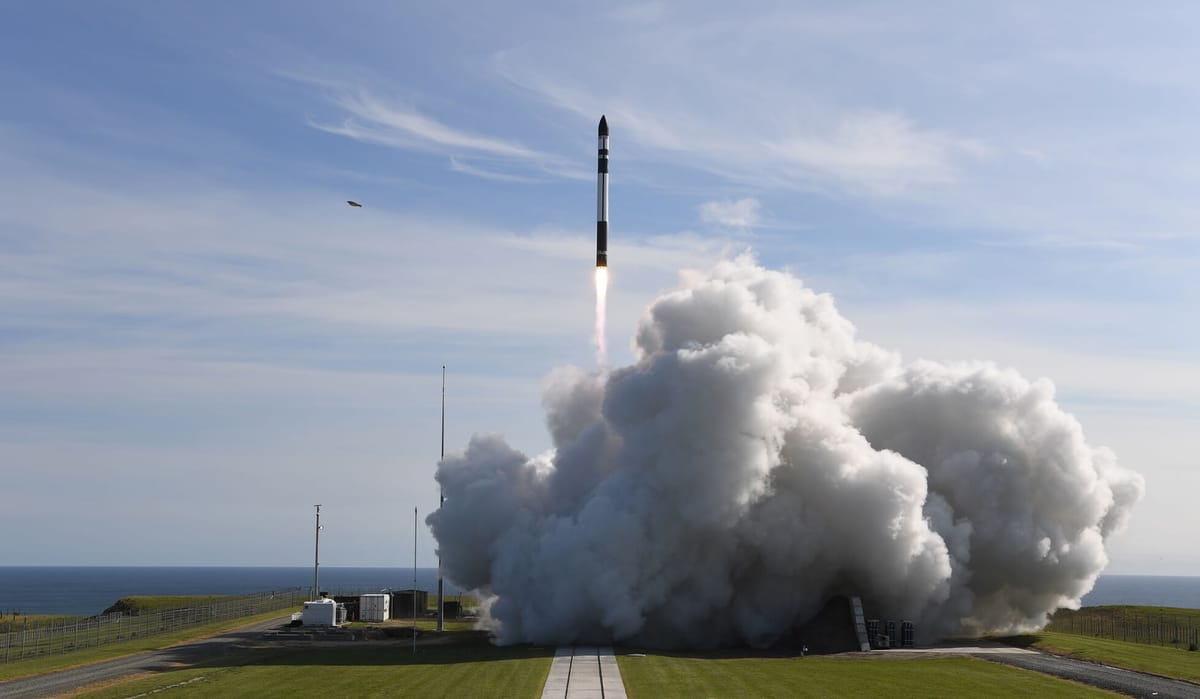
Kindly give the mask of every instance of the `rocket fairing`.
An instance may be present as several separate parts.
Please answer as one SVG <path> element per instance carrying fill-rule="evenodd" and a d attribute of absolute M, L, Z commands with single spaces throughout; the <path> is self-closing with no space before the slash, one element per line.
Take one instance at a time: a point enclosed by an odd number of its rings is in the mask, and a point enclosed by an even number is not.
<path fill-rule="evenodd" d="M 598 178 L 597 189 L 596 268 L 607 267 L 608 198 L 609 129 L 605 118 L 602 114 L 598 129 Z"/>

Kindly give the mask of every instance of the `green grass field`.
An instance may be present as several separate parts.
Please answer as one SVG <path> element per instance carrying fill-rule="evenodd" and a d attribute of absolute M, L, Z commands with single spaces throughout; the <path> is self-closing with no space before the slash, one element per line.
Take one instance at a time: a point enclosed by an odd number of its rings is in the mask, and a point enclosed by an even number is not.
<path fill-rule="evenodd" d="M 1052 632 L 1043 632 L 1003 640 L 1018 645 L 1031 647 L 1058 654 L 1129 669 L 1200 683 L 1200 652 L 1194 652 L 1175 647 L 1118 641 L 1071 634 Z"/>
<path fill-rule="evenodd" d="M 287 616 L 297 608 L 267 612 L 254 616 L 225 620 L 168 633 L 145 637 L 74 651 L 64 654 L 40 657 L 0 665 L 0 680 L 6 680 L 64 669 L 115 658 L 135 653 L 169 647 L 185 641 L 198 639 L 251 624 Z"/>
<path fill-rule="evenodd" d="M 554 648 L 492 647 L 485 632 L 471 630 L 474 621 L 448 620 L 442 642 L 432 641 L 437 620 L 426 617 L 417 621 L 423 638 L 415 657 L 408 642 L 351 643 L 341 646 L 299 646 L 258 650 L 204 665 L 170 671 L 98 689 L 83 696 L 126 697 L 169 688 L 172 694 L 242 697 L 269 695 L 308 696 L 410 696 L 433 697 L 538 697 L 554 654 Z M 878 695 L 935 697 L 988 696 L 1091 697 L 1111 694 L 1063 680 L 973 658 L 918 658 L 777 657 L 749 651 L 705 653 L 648 652 L 643 658 L 618 649 L 618 661 L 629 696 L 635 699 L 669 699 L 673 697 L 829 697 Z M 1065 633 L 1045 632 L 1005 640 L 1015 644 L 1200 683 L 1200 653 L 1162 646 L 1123 642 Z M 105 648 L 21 663 L 22 675 L 96 660 L 101 652 L 110 657 L 166 645 L 223 630 L 217 625 Z M 412 622 L 396 619 L 386 624 L 354 623 L 350 628 L 387 627 L 406 630 Z M 13 677 L 11 669 L 0 665 L 0 679 Z M 226 629 L 250 621 L 225 622 Z M 278 611 L 261 618 L 282 616 Z"/>
<path fill-rule="evenodd" d="M 1 641 L 4 648 L 0 652 L 0 677 L 9 676 L 44 658 L 63 657 L 67 663 L 76 658 L 94 656 L 96 650 L 102 650 L 101 657 L 112 656 L 106 649 L 114 646 L 126 647 L 129 642 L 138 643 L 138 639 L 187 637 L 209 627 L 231 628 L 260 613 L 282 614 L 284 609 L 299 598 L 295 592 L 283 595 L 125 597 L 109 610 L 119 608 L 125 611 L 88 617 L 18 616 L 9 622 L 11 629 Z M 232 626 L 222 620 L 233 620 Z"/>
<path fill-rule="evenodd" d="M 488 643 L 485 633 L 457 632 L 458 642 L 440 646 L 419 646 L 415 656 L 407 644 L 397 643 L 384 645 L 298 648 L 253 653 L 235 661 L 165 673 L 83 694 L 87 697 L 127 697 L 170 687 L 172 696 L 260 697 L 264 696 L 381 697 L 405 696 L 424 697 L 536 698 L 540 695 L 555 649 L 522 647 L 498 648 Z"/>
<path fill-rule="evenodd" d="M 1010 697 L 1014 696 L 1069 697 L 1113 696 L 1109 693 L 1066 681 L 973 658 L 890 659 L 886 658 L 855 659 L 812 656 L 802 658 L 728 657 L 670 655 L 647 653 L 646 658 L 619 654 L 618 663 L 630 699 L 658 699 L 714 697 L 847 697 L 851 696 L 936 697 Z"/>
<path fill-rule="evenodd" d="M 480 603 L 478 596 L 467 594 L 462 594 L 454 595 L 448 594 L 444 596 L 444 602 L 459 602 L 462 609 L 470 609 L 477 608 Z M 436 611 L 437 607 L 437 599 L 435 594 L 430 594 L 427 600 L 427 609 L 431 611 Z"/>
<path fill-rule="evenodd" d="M 86 617 L 74 615 L 35 615 L 16 614 L 0 616 L 0 633 L 14 631 L 18 632 L 25 628 L 48 625 L 56 625 L 64 623 L 73 623 Z"/>
<path fill-rule="evenodd" d="M 124 697 L 170 688 L 172 695 L 239 697 L 278 696 L 347 696 L 364 697 L 403 696 L 536 698 L 540 694 L 553 654 L 553 648 L 497 648 L 489 645 L 482 635 L 475 634 L 470 642 L 419 648 L 415 657 L 407 644 L 290 649 L 252 654 L 237 661 L 164 673 L 83 694 L 97 699 Z M 1097 697 L 1111 694 L 1072 683 L 971 658 L 938 658 L 925 660 L 820 658 L 692 657 L 652 654 L 637 659 L 623 654 L 617 659 L 631 699 L 655 699 L 711 697 L 975 696 Z"/>
<path fill-rule="evenodd" d="M 245 598 L 239 595 L 210 595 L 164 596 L 131 596 L 122 598 L 105 610 L 104 614 L 116 612 L 140 614 L 158 611 L 207 606 Z"/>
<path fill-rule="evenodd" d="M 1087 607 L 1076 610 L 1059 610 L 1052 617 L 1045 631 L 1068 633 L 1122 641 L 1161 645 L 1177 645 L 1185 648 L 1194 643 L 1200 646 L 1200 610 L 1181 608 L 1122 605 Z"/>
<path fill-rule="evenodd" d="M 553 655 L 553 648 L 493 647 L 482 632 L 451 631 L 452 641 L 447 645 L 419 646 L 415 657 L 407 643 L 288 648 L 253 652 L 238 658 L 161 674 L 91 691 L 83 697 L 125 697 L 167 689 L 174 695 L 238 697 L 279 696 L 353 696 L 488 697 L 537 698 L 541 692 Z M 1111 694 L 1073 683 L 972 658 L 890 659 L 757 657 L 751 654 L 714 654 L 692 655 L 651 653 L 634 658 L 619 650 L 618 661 L 629 696 L 634 699 L 669 699 L 673 697 L 827 697 L 860 696 L 984 697 L 997 696 L 1093 697 Z"/>

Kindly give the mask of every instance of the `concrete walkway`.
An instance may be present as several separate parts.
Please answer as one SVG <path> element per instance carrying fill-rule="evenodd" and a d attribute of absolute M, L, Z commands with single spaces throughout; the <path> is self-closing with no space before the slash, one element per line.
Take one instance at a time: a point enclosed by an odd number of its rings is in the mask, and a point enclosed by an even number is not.
<path fill-rule="evenodd" d="M 542 695 L 542 699 L 628 699 L 612 648 L 581 647 L 561 647 L 557 649 Z"/>

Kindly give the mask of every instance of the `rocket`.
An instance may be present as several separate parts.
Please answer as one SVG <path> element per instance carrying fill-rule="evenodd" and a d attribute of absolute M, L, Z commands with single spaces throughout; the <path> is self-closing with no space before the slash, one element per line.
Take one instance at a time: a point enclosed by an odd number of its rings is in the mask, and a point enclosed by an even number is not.
<path fill-rule="evenodd" d="M 607 268 L 608 197 L 608 178 L 609 132 L 606 118 L 602 114 L 598 129 L 598 163 L 596 245 L 596 268 Z"/>

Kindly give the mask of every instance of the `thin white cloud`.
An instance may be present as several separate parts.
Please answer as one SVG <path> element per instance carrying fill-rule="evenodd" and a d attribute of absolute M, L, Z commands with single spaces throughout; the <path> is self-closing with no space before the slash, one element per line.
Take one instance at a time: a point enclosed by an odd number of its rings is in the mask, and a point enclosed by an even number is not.
<path fill-rule="evenodd" d="M 477 167 L 464 162 L 453 156 L 449 158 L 451 170 L 461 173 L 496 181 L 523 183 L 534 183 L 540 181 L 536 179 L 507 173 L 492 171 Z"/>
<path fill-rule="evenodd" d="M 711 201 L 701 204 L 699 208 L 699 214 L 702 221 L 707 224 L 739 230 L 749 230 L 759 225 L 761 219 L 759 215 L 760 203 L 757 199 L 749 197 L 731 201 Z"/>
<path fill-rule="evenodd" d="M 825 136 L 797 135 L 766 144 L 768 152 L 776 156 L 786 167 L 792 164 L 829 176 L 853 186 L 860 186 L 880 195 L 896 195 L 913 185 L 952 182 L 958 178 L 957 161 L 964 156 L 979 157 L 988 150 L 976 141 L 954 137 L 935 130 L 917 128 L 908 117 L 893 113 L 873 112 L 847 115 Z"/>
<path fill-rule="evenodd" d="M 957 135 L 946 130 L 919 125 L 913 117 L 896 110 L 851 110 L 828 105 L 815 108 L 786 99 L 786 91 L 766 81 L 752 94 L 728 94 L 737 108 L 672 101 L 638 80 L 629 80 L 631 96 L 589 93 L 584 82 L 568 79 L 523 51 L 502 51 L 495 54 L 492 67 L 509 81 L 542 97 L 549 104 L 586 118 L 605 111 L 613 132 L 614 149 L 624 147 L 640 158 L 664 160 L 702 170 L 749 186 L 803 190 L 826 190 L 885 197 L 920 194 L 922 187 L 958 182 L 971 163 L 991 154 L 992 148 L 979 139 Z M 676 78 L 661 76 L 657 82 L 670 82 Z"/>
<path fill-rule="evenodd" d="M 440 151 L 447 149 L 459 149 L 497 156 L 528 160 L 542 158 L 542 154 L 517 143 L 475 134 L 449 126 L 410 107 L 390 105 L 384 103 L 366 91 L 361 89 L 351 93 L 343 93 L 334 97 L 334 102 L 350 115 L 339 125 L 333 125 L 311 122 L 315 128 L 363 141 L 401 147 L 422 148 Z"/>
<path fill-rule="evenodd" d="M 329 121 L 310 118 L 307 123 L 315 129 L 363 142 L 394 148 L 438 153 L 447 156 L 451 170 L 493 181 L 522 182 L 537 182 L 545 178 L 480 167 L 465 161 L 465 157 L 479 157 L 506 164 L 508 169 L 523 169 L 536 174 L 558 179 L 588 179 L 593 176 L 577 168 L 573 161 L 529 147 L 520 142 L 477 133 L 450 125 L 409 105 L 387 103 L 365 88 L 350 91 L 334 89 L 330 83 L 292 77 L 327 91 L 330 99 L 344 114 L 339 120 Z"/>
<path fill-rule="evenodd" d="M 1040 316 L 1031 318 L 1030 304 L 995 302 L 984 308 L 981 304 L 924 299 L 917 303 L 888 298 L 885 303 L 839 305 L 855 307 L 849 313 L 864 338 L 903 352 L 907 359 L 925 358 L 943 361 L 985 359 L 1013 368 L 1030 377 L 1049 377 L 1061 391 L 1090 397 L 1099 402 L 1137 401 L 1161 405 L 1191 405 L 1193 410 L 1200 409 L 1200 361 L 1187 357 L 1150 357 L 1145 353 L 1124 353 L 1102 346 L 1055 342 L 1035 329 L 1038 322 L 1051 322 L 1071 315 L 1080 326 L 1083 314 L 1113 315 L 1110 309 L 1047 303 Z"/>

